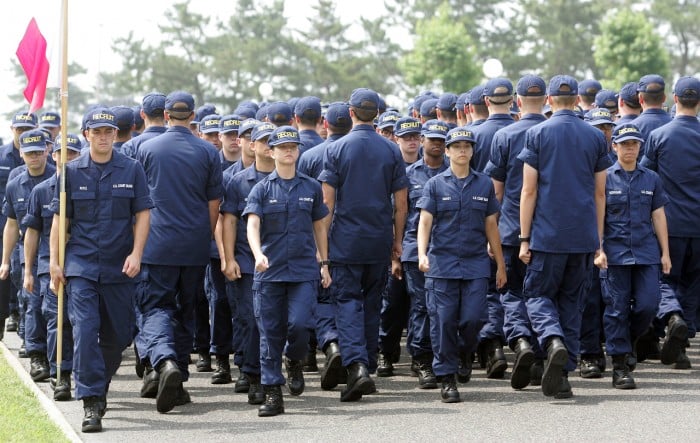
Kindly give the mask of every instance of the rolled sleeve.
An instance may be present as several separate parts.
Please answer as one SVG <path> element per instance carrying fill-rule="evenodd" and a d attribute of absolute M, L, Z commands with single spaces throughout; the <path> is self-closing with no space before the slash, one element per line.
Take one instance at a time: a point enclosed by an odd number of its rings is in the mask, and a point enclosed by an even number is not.
<path fill-rule="evenodd" d="M 327 184 L 337 189 L 339 182 L 339 175 L 337 167 L 336 149 L 335 146 L 329 146 L 326 150 L 324 154 L 323 165 L 323 170 L 319 176 L 318 180 Z"/>

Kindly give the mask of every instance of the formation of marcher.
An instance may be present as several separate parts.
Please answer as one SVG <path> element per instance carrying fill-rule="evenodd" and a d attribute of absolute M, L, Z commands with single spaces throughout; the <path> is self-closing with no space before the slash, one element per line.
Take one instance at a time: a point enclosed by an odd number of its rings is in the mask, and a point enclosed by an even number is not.
<path fill-rule="evenodd" d="M 0 269 L 0 323 L 23 338 L 19 356 L 32 358 L 30 375 L 35 382 L 51 381 L 55 401 L 82 400 L 84 409 L 83 432 L 101 432 L 111 379 L 121 365 L 122 353 L 133 342 L 137 375 L 144 380 L 139 396 L 153 399 L 160 414 L 192 401 L 185 387 L 194 353 L 196 372 L 212 372 L 211 384 L 233 384 L 264 417 L 284 413 L 283 386 L 295 397 L 305 391 L 304 372 L 319 371 L 322 390 L 340 389 L 340 402 L 353 402 L 378 391 L 372 376 L 393 377 L 404 329 L 413 372 L 421 389 L 439 389 L 442 402 L 461 402 L 458 386 L 469 382 L 474 363 L 485 369 L 487 378 L 505 379 L 509 363 L 503 347 L 513 350 L 510 384 L 515 391 L 534 384 L 548 397 L 569 398 L 574 394 L 568 376 L 577 369 L 582 378 L 602 378 L 610 356 L 614 389 L 637 388 L 632 374 L 639 362 L 657 359 L 675 369 L 690 369 L 686 349 L 696 332 L 700 307 L 700 179 L 700 79 L 682 76 L 673 87 L 673 113 L 663 110 L 667 100 L 665 79 L 653 74 L 624 85 L 619 92 L 602 89 L 600 82 L 557 75 L 548 82 L 528 74 L 515 83 L 498 77 L 461 94 L 423 92 L 412 101 L 406 116 L 388 106 L 375 90 L 356 88 L 346 102 L 326 104 L 311 96 L 270 103 L 241 102 L 230 114 L 220 115 L 212 104 L 196 107 L 192 94 L 182 91 L 146 94 L 138 108 L 93 106 L 84 113 L 81 136 L 68 134 L 65 182 L 68 235 L 64 267 L 59 266 L 60 116 L 17 113 L 12 120 L 13 141 L 0 148 L 0 191 L 3 196 L 3 245 Z M 58 331 L 56 288 L 65 284 L 65 323 Z M 64 346 L 59 374 L 56 363 L 58 333 Z M 319 349 L 326 358 L 320 370 L 316 358 Z M 231 357 L 240 374 L 232 378 Z"/>

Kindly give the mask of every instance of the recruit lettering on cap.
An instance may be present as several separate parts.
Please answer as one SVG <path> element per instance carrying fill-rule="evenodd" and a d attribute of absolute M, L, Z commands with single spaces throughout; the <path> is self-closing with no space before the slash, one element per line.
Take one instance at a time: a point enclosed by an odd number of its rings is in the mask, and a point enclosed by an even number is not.
<path fill-rule="evenodd" d="M 223 122 L 223 126 L 225 127 L 236 126 L 240 126 L 240 120 L 232 119 L 230 120 L 226 120 Z"/>
<path fill-rule="evenodd" d="M 27 136 L 29 137 L 24 137 L 22 140 L 23 143 L 37 143 L 41 141 L 42 141 L 43 136 Z"/>
<path fill-rule="evenodd" d="M 16 115 L 15 119 L 18 121 L 33 121 L 32 115 L 30 113 L 29 115 L 25 114 L 18 114 L 20 115 Z"/>
<path fill-rule="evenodd" d="M 92 117 L 93 120 L 103 120 L 114 121 L 115 117 L 113 115 L 106 113 L 99 113 L 97 114 L 93 114 Z"/>
<path fill-rule="evenodd" d="M 400 125 L 400 129 L 404 129 L 419 128 L 420 126 L 420 122 L 414 121 L 416 122 L 407 122 L 403 123 Z"/>
<path fill-rule="evenodd" d="M 610 113 L 607 111 L 596 111 L 592 113 L 592 117 L 610 117 Z"/>
<path fill-rule="evenodd" d="M 639 131 L 635 128 L 631 127 L 627 128 L 621 128 L 618 133 L 618 136 L 632 132 L 634 132 L 635 133 Z"/>
<path fill-rule="evenodd" d="M 219 126 L 219 120 L 214 119 L 210 119 L 203 122 L 205 128 L 211 127 L 214 126 Z"/>
<path fill-rule="evenodd" d="M 459 137 L 472 137 L 472 132 L 470 131 L 456 131 L 451 133 L 451 135 L 453 139 Z"/>
<path fill-rule="evenodd" d="M 51 115 L 45 115 L 41 117 L 42 122 L 50 121 L 54 121 L 57 120 L 57 116 Z"/>
<path fill-rule="evenodd" d="M 384 119 L 382 120 L 387 121 L 397 121 L 399 119 L 398 116 L 394 115 L 388 115 L 382 118 Z"/>
<path fill-rule="evenodd" d="M 277 140 L 290 137 L 292 138 L 296 137 L 296 133 L 291 131 L 282 131 L 284 132 L 279 132 L 277 135 Z"/>
<path fill-rule="evenodd" d="M 430 131 L 445 131 L 445 133 L 448 129 L 447 126 L 436 124 L 431 124 L 433 125 L 429 125 L 427 129 Z"/>

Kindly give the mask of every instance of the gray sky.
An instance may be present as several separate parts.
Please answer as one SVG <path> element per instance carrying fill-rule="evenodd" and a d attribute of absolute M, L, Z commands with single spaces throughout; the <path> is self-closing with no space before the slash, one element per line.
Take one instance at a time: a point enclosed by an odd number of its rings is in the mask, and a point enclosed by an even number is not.
<path fill-rule="evenodd" d="M 81 80 L 83 88 L 88 90 L 96 84 L 95 79 L 98 72 L 109 72 L 118 70 L 122 61 L 111 52 L 111 44 L 116 38 L 125 36 L 132 30 L 137 38 L 143 38 L 148 42 L 156 42 L 159 37 L 157 25 L 164 20 L 164 11 L 170 7 L 172 1 L 156 0 L 123 0 L 106 2 L 98 0 L 69 0 L 69 43 L 68 54 L 69 60 L 77 62 L 88 69 L 88 74 Z M 16 60 L 16 49 L 31 18 L 36 18 L 39 28 L 47 40 L 51 70 L 49 74 L 49 85 L 60 85 L 59 31 L 61 0 L 25 0 L 10 7 L 5 7 L 2 27 L 3 37 L 0 41 L 0 82 L 3 86 L 3 91 L 0 95 L 0 106 L 6 110 L 11 104 L 7 94 L 24 88 L 26 83 L 16 81 L 11 68 L 10 60 Z M 337 0 L 338 15 L 346 22 L 351 23 L 361 16 L 375 17 L 383 11 L 383 2 L 379 0 Z M 191 11 L 214 17 L 228 17 L 235 12 L 236 3 L 232 1 L 222 1 L 190 0 Z M 290 18 L 290 27 L 303 29 L 307 23 L 306 17 L 313 13 L 311 6 L 316 2 L 308 0 L 287 0 L 285 4 L 285 14 Z M 1 129 L 0 134 L 5 135 L 6 131 Z"/>

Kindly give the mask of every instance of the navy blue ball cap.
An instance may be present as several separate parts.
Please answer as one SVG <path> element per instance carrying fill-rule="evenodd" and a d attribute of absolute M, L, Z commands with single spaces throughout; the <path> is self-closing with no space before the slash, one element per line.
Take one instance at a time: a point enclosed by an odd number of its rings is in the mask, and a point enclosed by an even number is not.
<path fill-rule="evenodd" d="M 637 92 L 656 93 L 664 91 L 665 87 L 665 83 L 664 79 L 660 75 L 654 74 L 649 74 L 640 78 L 638 85 Z"/>
<path fill-rule="evenodd" d="M 219 128 L 221 117 L 217 114 L 210 114 L 201 119 L 199 123 L 199 131 L 204 134 L 211 133 L 219 133 Z"/>
<path fill-rule="evenodd" d="M 38 152 L 45 151 L 47 147 L 47 138 L 45 134 L 42 130 L 38 129 L 32 129 L 34 130 L 27 131 L 22 134 L 19 139 L 21 152 Z"/>
<path fill-rule="evenodd" d="M 79 138 L 76 134 L 68 133 L 66 136 L 66 145 L 67 149 L 77 152 L 82 152 L 82 144 Z M 61 148 L 61 141 L 62 137 L 60 133 L 55 139 L 55 143 L 53 147 L 53 152 L 59 151 Z"/>
<path fill-rule="evenodd" d="M 134 124 L 134 117 L 133 108 L 126 106 L 115 106 L 109 109 L 115 114 L 116 118 L 116 124 L 120 130 L 127 129 L 131 128 Z"/>
<path fill-rule="evenodd" d="M 505 78 L 498 77 L 488 80 L 484 87 L 483 95 L 489 97 L 505 97 L 513 95 L 513 86 L 510 80 Z"/>
<path fill-rule="evenodd" d="M 441 120 L 433 119 L 425 122 L 422 126 L 421 135 L 427 138 L 434 138 L 445 139 L 448 131 L 449 131 L 449 127 L 447 123 Z"/>
<path fill-rule="evenodd" d="M 287 125 L 289 124 L 293 117 L 293 111 L 287 102 L 280 101 L 274 102 L 268 105 L 265 109 L 266 116 L 269 122 L 276 124 Z"/>
<path fill-rule="evenodd" d="M 446 138 L 446 142 L 445 142 L 448 147 L 452 144 L 461 141 L 466 141 L 473 144 L 475 143 L 474 133 L 471 130 L 464 127 L 458 127 L 451 130 L 447 132 Z"/>
<path fill-rule="evenodd" d="M 436 118 L 436 110 L 438 102 L 438 99 L 430 98 L 422 102 L 419 112 L 421 117 L 429 117 Z"/>
<path fill-rule="evenodd" d="M 406 135 L 414 133 L 419 135 L 422 131 L 422 126 L 420 120 L 416 119 L 412 117 L 404 117 L 397 120 L 394 125 L 394 135 L 398 137 L 402 137 Z"/>
<path fill-rule="evenodd" d="M 43 127 L 54 128 L 59 127 L 61 123 L 61 116 L 56 112 L 48 111 L 41 114 L 39 118 L 39 125 Z"/>
<path fill-rule="evenodd" d="M 164 111 L 165 109 L 166 96 L 159 92 L 154 91 L 145 95 L 142 100 L 142 108 L 145 114 L 150 116 L 154 115 L 158 112 Z"/>
<path fill-rule="evenodd" d="M 529 74 L 520 78 L 516 86 L 516 91 L 517 95 L 522 97 L 529 96 L 542 96 L 546 95 L 546 86 L 545 82 L 541 77 L 534 75 Z"/>
<path fill-rule="evenodd" d="M 454 112 L 456 109 L 458 97 L 456 94 L 447 92 L 441 95 L 437 103 L 437 108 L 443 111 L 450 111 Z"/>
<path fill-rule="evenodd" d="M 391 111 L 387 111 L 383 113 L 378 117 L 377 127 L 381 129 L 392 128 L 394 127 L 396 123 L 401 117 L 398 112 Z"/>
<path fill-rule="evenodd" d="M 360 109 L 369 110 L 374 110 L 378 111 L 379 107 L 379 95 L 374 91 L 370 89 L 366 88 L 357 88 L 351 93 L 350 98 L 348 102 L 350 106 Z"/>
<path fill-rule="evenodd" d="M 599 91 L 595 98 L 595 104 L 597 108 L 618 109 L 618 94 L 614 91 L 606 89 L 601 89 L 603 90 Z"/>
<path fill-rule="evenodd" d="M 268 146 L 274 147 L 284 143 L 293 143 L 300 144 L 301 142 L 299 135 L 299 131 L 292 126 L 287 125 L 283 125 L 274 129 L 270 135 L 268 141 Z"/>
<path fill-rule="evenodd" d="M 89 114 L 86 123 L 86 129 L 92 129 L 102 127 L 110 127 L 115 129 L 119 129 L 117 125 L 117 119 L 115 114 L 108 108 L 103 107 L 93 109 Z"/>
<path fill-rule="evenodd" d="M 194 112 L 195 106 L 194 97 L 190 93 L 183 91 L 174 91 L 169 94 L 166 98 L 165 103 L 165 110 L 169 111 L 180 112 Z"/>
<path fill-rule="evenodd" d="M 252 129 L 251 140 L 256 141 L 270 135 L 276 128 L 274 124 L 267 122 L 260 122 Z"/>
<path fill-rule="evenodd" d="M 594 79 L 586 79 L 581 81 L 578 87 L 578 95 L 594 98 L 598 92 L 603 88 L 600 82 Z"/>
<path fill-rule="evenodd" d="M 627 140 L 636 140 L 644 143 L 644 138 L 636 125 L 629 123 L 617 126 L 614 130 L 612 136 L 612 141 L 615 143 L 620 143 Z"/>
<path fill-rule="evenodd" d="M 567 75 L 555 75 L 550 81 L 548 91 L 548 96 L 574 96 L 578 94 L 578 84 L 576 80 L 572 77 Z"/>
<path fill-rule="evenodd" d="M 219 132 L 222 133 L 236 132 L 237 134 L 241 123 L 241 117 L 235 114 L 230 114 L 221 117 L 219 124 Z"/>
<path fill-rule="evenodd" d="M 697 77 L 685 76 L 678 79 L 674 87 L 674 95 L 680 98 L 695 99 L 700 99 L 700 81 Z"/>
<path fill-rule="evenodd" d="M 296 116 L 302 117 L 310 119 L 317 119 L 321 117 L 321 101 L 318 97 L 312 96 L 306 96 L 297 100 L 297 101 L 293 108 Z"/>
<path fill-rule="evenodd" d="M 253 118 L 250 118 L 243 120 L 238 128 L 238 136 L 239 138 L 245 134 L 246 132 L 251 131 L 259 124 L 261 123 L 261 122 Z M 251 135 L 251 140 L 252 138 L 252 133 Z"/>
<path fill-rule="evenodd" d="M 13 117 L 11 126 L 14 128 L 24 127 L 31 128 L 37 128 L 37 117 L 34 113 L 30 113 L 22 111 L 16 113 Z"/>
<path fill-rule="evenodd" d="M 638 108 L 640 106 L 639 102 L 638 93 L 638 82 L 628 82 L 620 88 L 619 96 L 623 101 L 634 106 Z"/>
<path fill-rule="evenodd" d="M 339 128 L 348 129 L 352 127 L 352 121 L 349 110 L 348 104 L 344 102 L 334 102 L 329 105 L 326 113 L 325 118 L 329 125 Z"/>
<path fill-rule="evenodd" d="M 593 126 L 604 124 L 614 124 L 611 112 L 607 108 L 601 107 L 603 108 L 595 108 L 590 110 L 584 114 L 584 120 L 588 123 Z"/>
<path fill-rule="evenodd" d="M 485 105 L 484 96 L 483 92 L 484 92 L 485 85 L 480 85 L 471 89 L 469 93 L 469 98 L 468 102 L 472 105 Z"/>

